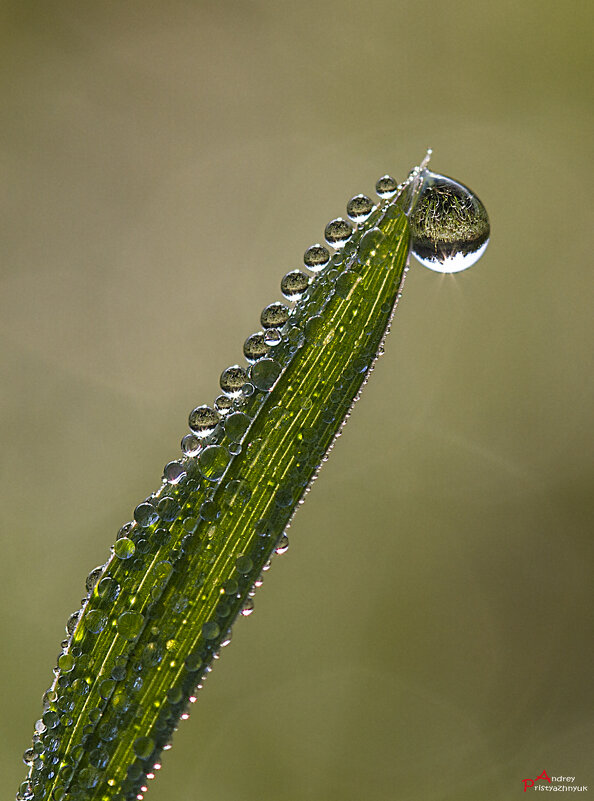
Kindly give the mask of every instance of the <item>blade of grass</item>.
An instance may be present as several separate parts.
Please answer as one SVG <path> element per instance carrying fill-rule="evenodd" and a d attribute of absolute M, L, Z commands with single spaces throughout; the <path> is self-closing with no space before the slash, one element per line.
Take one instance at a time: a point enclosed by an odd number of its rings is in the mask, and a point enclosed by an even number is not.
<path fill-rule="evenodd" d="M 162 487 L 136 508 L 133 521 L 122 528 L 107 563 L 89 574 L 85 604 L 68 622 L 69 635 L 55 669 L 56 679 L 44 696 L 44 714 L 37 724 L 32 748 L 24 754 L 31 771 L 16 797 L 25 801 L 120 801 L 141 798 L 179 721 L 184 716 L 219 649 L 229 641 L 231 626 L 238 614 L 251 612 L 251 598 L 272 555 L 283 550 L 285 531 L 343 425 L 382 348 L 402 288 L 410 246 L 408 212 L 411 192 L 409 187 L 375 209 L 351 234 L 343 220 L 327 227 L 327 237 L 345 235 L 327 265 L 311 279 L 305 293 L 288 314 L 279 304 L 264 310 L 263 324 L 269 326 L 268 343 L 259 340 L 260 358 L 248 368 L 228 368 L 220 382 L 227 394 L 218 404 L 218 412 L 201 407 L 190 420 L 204 437 L 185 440 L 186 456 L 166 466 Z"/>

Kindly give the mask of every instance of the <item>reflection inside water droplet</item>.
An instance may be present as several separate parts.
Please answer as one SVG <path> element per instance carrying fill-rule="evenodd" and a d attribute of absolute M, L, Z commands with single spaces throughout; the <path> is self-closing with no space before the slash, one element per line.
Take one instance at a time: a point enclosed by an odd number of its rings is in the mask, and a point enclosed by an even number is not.
<path fill-rule="evenodd" d="M 476 195 L 466 186 L 448 177 L 436 174 L 425 169 L 420 176 L 422 184 L 419 196 L 409 218 L 412 235 L 412 252 L 420 263 L 432 270 L 443 273 L 455 273 L 468 269 L 482 256 L 488 244 L 490 233 L 490 225 L 485 207 Z"/>

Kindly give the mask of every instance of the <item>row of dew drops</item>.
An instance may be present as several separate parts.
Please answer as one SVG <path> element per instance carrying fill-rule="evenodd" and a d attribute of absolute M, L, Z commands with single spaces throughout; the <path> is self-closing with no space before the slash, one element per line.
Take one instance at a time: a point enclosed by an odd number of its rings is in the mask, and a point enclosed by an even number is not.
<path fill-rule="evenodd" d="M 114 557 L 140 569 L 145 564 L 141 557 L 151 545 L 142 533 L 162 521 L 170 526 L 180 511 L 178 500 L 162 492 L 169 487 L 191 493 L 198 485 L 192 478 L 192 468 L 214 485 L 222 478 L 231 457 L 241 452 L 241 442 L 252 421 L 242 410 L 256 391 L 265 394 L 272 389 L 284 368 L 271 354 L 283 340 L 283 328 L 290 319 L 292 311 L 285 303 L 275 302 L 263 309 L 260 319 L 261 329 L 245 339 L 243 351 L 248 367 L 233 365 L 225 369 L 220 376 L 221 393 L 212 406 L 200 405 L 189 414 L 189 431 L 181 441 L 182 458 L 168 463 L 164 468 L 162 489 L 138 505 L 134 511 L 134 520 L 123 525 L 111 550 Z M 46 783 L 59 776 L 63 783 L 54 787 L 51 801 L 81 800 L 99 783 L 101 770 L 110 759 L 105 747 L 115 739 L 113 725 L 95 748 L 93 766 L 79 771 L 74 785 L 74 768 L 56 755 L 60 745 L 59 730 L 75 724 L 69 715 L 74 702 L 59 692 L 70 685 L 69 674 L 75 674 L 76 661 L 82 656 L 81 647 L 73 644 L 73 638 L 83 611 L 96 587 L 103 598 L 113 603 L 120 593 L 121 586 L 105 572 L 109 562 L 90 571 L 86 581 L 87 596 L 81 600 L 82 608 L 71 615 L 66 624 L 66 638 L 54 669 L 55 681 L 42 697 L 44 715 L 36 722 L 32 746 L 25 751 L 22 759 L 29 769 L 29 776 L 19 787 L 15 801 L 40 801 L 47 798 Z M 378 206 L 367 195 L 357 194 L 347 204 L 347 219 L 340 217 L 329 221 L 324 232 L 326 246 L 316 242 L 305 251 L 303 261 L 311 276 L 302 270 L 291 270 L 281 279 L 281 293 L 291 303 L 299 301 L 316 276 L 332 261 L 332 248 L 338 256 L 358 228 L 362 227 Z M 134 743 L 134 752 L 139 762 L 129 774 L 131 780 L 153 779 L 161 764 L 156 760 L 155 743 L 150 737 L 138 737 Z M 126 610 L 117 619 L 117 632 L 132 642 L 139 634 L 145 619 L 140 612 Z M 384 175 L 376 182 L 376 193 L 385 204 L 402 188 L 390 175 Z M 97 634 L 107 626 L 108 616 L 98 608 L 86 615 L 85 628 Z M 227 645 L 231 638 L 230 629 L 222 635 L 217 625 L 206 623 L 203 632 L 205 639 L 220 638 L 219 647 Z M 261 574 L 253 583 L 240 614 L 248 617 L 254 609 L 253 596 L 264 580 Z M 196 701 L 193 693 L 181 708 L 182 698 L 169 698 L 183 721 L 189 717 L 189 704 Z M 111 693 L 115 684 L 126 677 L 124 664 L 115 666 L 107 682 Z M 142 784 L 140 791 L 112 796 L 115 801 L 134 798 L 141 801 L 148 785 Z M 275 554 L 284 554 L 289 548 L 288 538 L 284 533 L 276 545 Z M 90 710 L 88 736 L 101 716 L 100 709 Z M 154 542 L 160 544 L 169 534 L 166 528 L 156 528 Z M 293 326 L 292 353 L 304 344 L 304 336 L 296 337 Z M 165 580 L 173 568 L 171 564 L 163 561 L 161 571 Z M 88 692 L 88 685 L 79 678 L 73 684 Z M 226 447 L 219 444 L 224 433 L 231 444 Z M 207 665 L 197 690 L 211 669 Z M 238 558 L 238 572 L 246 572 L 239 562 L 247 557 Z M 201 513 L 206 518 L 209 509 L 201 507 Z M 211 655 L 218 658 L 218 651 Z"/>

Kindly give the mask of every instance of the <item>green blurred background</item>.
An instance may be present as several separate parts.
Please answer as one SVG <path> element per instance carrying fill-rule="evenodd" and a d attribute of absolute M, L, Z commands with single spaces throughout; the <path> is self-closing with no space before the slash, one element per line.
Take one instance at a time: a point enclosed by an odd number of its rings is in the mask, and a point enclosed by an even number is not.
<path fill-rule="evenodd" d="M 69 613 L 78 607 L 87 571 L 104 561 L 119 525 L 159 482 L 162 465 L 176 454 L 190 408 L 215 398 L 220 370 L 239 359 L 244 338 L 257 328 L 260 309 L 279 296 L 279 281 L 355 192 L 370 191 L 386 170 L 401 180 L 431 145 L 434 168 L 472 186 L 487 205 L 493 237 L 484 259 L 466 274 L 441 277 L 413 263 L 386 351 L 342 439 L 290 531 L 290 553 L 276 561 L 256 599 L 256 615 L 236 625 L 233 646 L 224 653 L 149 794 L 151 801 L 435 801 L 506 801 L 520 796 L 524 777 L 570 775 L 594 792 L 592 711 L 591 326 L 592 202 L 592 8 L 588 2 L 432 0 L 171 2 L 14 0 L 1 3 L 3 208 L 0 289 L 1 376 L 2 634 L 0 788 L 11 799 L 25 772 L 20 755 L 28 745 Z"/>

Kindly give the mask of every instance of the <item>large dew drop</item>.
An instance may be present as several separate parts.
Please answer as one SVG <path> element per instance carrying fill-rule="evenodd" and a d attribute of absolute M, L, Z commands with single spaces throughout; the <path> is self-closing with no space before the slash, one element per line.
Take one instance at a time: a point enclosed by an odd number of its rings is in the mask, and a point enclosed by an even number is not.
<path fill-rule="evenodd" d="M 412 234 L 412 252 L 420 263 L 432 270 L 442 273 L 456 273 L 471 267 L 485 252 L 490 237 L 490 225 L 485 207 L 476 195 L 467 187 L 452 179 L 424 169 L 420 176 L 422 184 L 419 196 L 410 216 L 410 223 Z"/>

